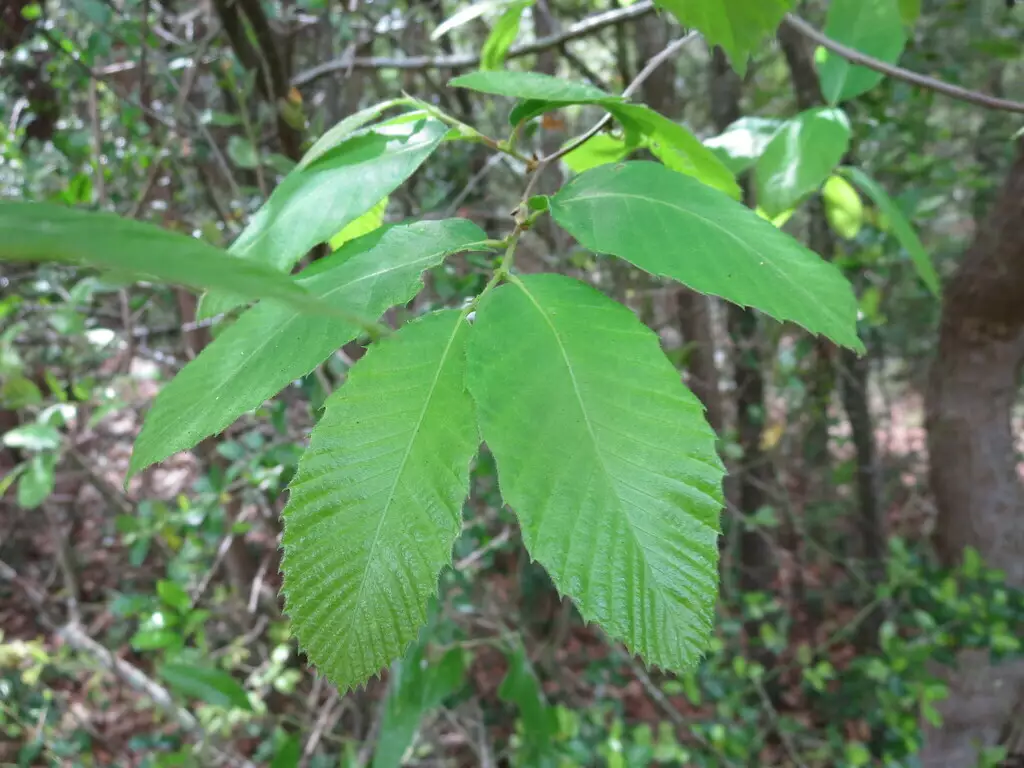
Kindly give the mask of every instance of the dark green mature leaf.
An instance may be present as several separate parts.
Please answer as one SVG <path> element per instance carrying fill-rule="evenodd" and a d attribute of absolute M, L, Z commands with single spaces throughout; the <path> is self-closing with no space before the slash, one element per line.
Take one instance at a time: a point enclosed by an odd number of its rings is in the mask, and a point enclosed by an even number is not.
<path fill-rule="evenodd" d="M 815 108 L 804 112 L 786 121 L 764 150 L 755 168 L 755 179 L 758 205 L 771 216 L 776 216 L 796 206 L 803 198 L 817 190 L 826 180 L 841 161 L 848 148 L 850 139 L 850 124 L 844 112 L 836 108 Z"/>
<path fill-rule="evenodd" d="M 853 349 L 864 349 L 856 334 L 857 303 L 849 285 L 837 269 L 744 206 L 693 179 L 651 162 L 631 162 L 594 168 L 572 179 L 551 199 L 552 216 L 586 248 L 618 256 L 655 275 L 670 277 L 700 292 L 716 295 L 738 304 L 752 306 L 777 319 L 791 321 Z"/>
<path fill-rule="evenodd" d="M 743 117 L 731 124 L 720 134 L 704 141 L 705 146 L 710 148 L 733 174 L 739 175 L 753 166 L 761 156 L 764 150 L 783 124 L 783 120 L 757 117 Z"/>
<path fill-rule="evenodd" d="M 480 66 L 482 70 L 495 70 L 500 68 L 503 64 L 508 51 L 514 42 L 519 33 L 521 18 L 525 10 L 534 4 L 535 0 L 514 0 L 511 4 L 499 18 L 483 46 L 481 50 L 481 61 Z"/>
<path fill-rule="evenodd" d="M 142 280 L 229 291 L 246 298 L 272 298 L 309 311 L 321 311 L 312 304 L 309 294 L 287 277 L 260 264 L 239 262 L 208 243 L 151 225 L 105 213 L 90 212 L 43 203 L 0 202 L 0 260 L 29 261 L 56 261 L 116 271 Z"/>
<path fill-rule="evenodd" d="M 449 83 L 450 86 L 466 88 L 483 93 L 519 99 L 526 99 L 565 104 L 600 102 L 617 97 L 587 83 L 572 81 L 540 73 L 515 71 L 477 71 L 453 78 Z"/>
<path fill-rule="evenodd" d="M 935 296 L 941 296 L 941 282 L 930 257 L 917 235 L 912 225 L 896 203 L 876 181 L 857 168 L 845 166 L 839 171 L 855 183 L 875 204 L 888 220 L 890 228 L 900 244 L 908 253 L 917 272 L 922 281 Z"/>
<path fill-rule="evenodd" d="M 440 144 L 447 130 L 443 123 L 431 119 L 387 124 L 352 135 L 308 165 L 300 165 L 281 182 L 228 251 L 240 261 L 262 263 L 280 271 L 287 271 L 313 247 L 326 241 L 376 205 L 409 177 Z M 198 316 L 208 318 L 237 307 L 241 303 L 234 296 L 210 294 L 203 299 Z"/>
<path fill-rule="evenodd" d="M 687 129 L 644 105 L 611 103 L 606 106 L 628 131 L 634 131 L 648 138 L 652 152 L 667 167 L 693 177 L 737 199 L 741 197 L 741 191 L 733 175 L 726 166 Z"/>
<path fill-rule="evenodd" d="M 748 58 L 760 45 L 764 39 L 774 32 L 793 4 L 792 0 L 656 0 L 656 4 L 672 12 L 684 27 L 692 27 L 700 31 L 711 46 L 718 45 L 728 54 L 734 69 L 741 75 L 745 74 Z"/>
<path fill-rule="evenodd" d="M 179 451 L 188 449 L 205 437 L 223 430 L 242 414 L 257 407 L 294 380 L 305 375 L 361 331 L 357 324 L 302 314 L 285 307 L 261 302 L 241 315 L 237 322 L 223 331 L 160 392 L 135 443 L 130 468 L 132 474 Z M 353 241 L 300 275 L 298 282 L 320 299 L 376 318 L 390 307 L 411 300 L 421 288 L 421 272 L 440 263 L 445 256 L 483 241 L 487 235 L 468 219 L 412 223 L 379 230 Z"/>
<path fill-rule="evenodd" d="M 407 99 L 397 98 L 383 101 L 358 111 L 340 121 L 320 137 L 304 154 L 297 166 L 300 170 L 307 167 L 344 142 L 358 133 L 367 125 L 378 118 L 387 110 L 407 103 Z"/>
<path fill-rule="evenodd" d="M 451 562 L 453 544 L 462 527 L 462 507 L 469 490 L 469 465 L 480 444 L 472 401 L 465 389 L 465 346 L 469 328 L 460 312 L 451 309 L 420 318 L 374 346 L 352 370 L 348 382 L 328 399 L 324 416 L 313 431 L 310 447 L 301 459 L 284 517 L 283 591 L 295 634 L 312 662 L 342 690 L 361 684 L 402 653 L 426 621 L 427 604 L 436 593 L 439 572 Z"/>
<path fill-rule="evenodd" d="M 906 45 L 907 37 L 899 0 L 831 0 L 825 32 L 832 39 L 887 63 L 896 63 Z M 856 97 L 872 89 L 883 79 L 884 75 L 872 69 L 851 64 L 847 59 L 828 51 L 822 51 L 818 67 L 823 97 L 831 104 L 837 104 Z"/>
<path fill-rule="evenodd" d="M 594 621 L 652 664 L 676 670 L 692 667 L 703 650 L 711 629 L 716 591 L 718 522 L 723 467 L 715 452 L 715 436 L 705 421 L 699 401 L 683 386 L 678 373 L 662 352 L 657 335 L 642 325 L 632 312 L 584 284 L 562 275 L 546 274 L 518 278 L 485 296 L 478 309 L 468 349 L 468 384 L 476 402 L 484 438 L 496 460 L 503 499 L 517 512 L 528 553 L 546 568 L 560 592 L 573 598 L 586 621 Z"/>
<path fill-rule="evenodd" d="M 158 675 L 173 689 L 187 697 L 198 699 L 212 705 L 224 708 L 233 708 L 251 711 L 252 707 L 245 689 L 228 673 L 218 669 L 197 665 L 176 662 L 162 664 L 158 669 Z"/>
<path fill-rule="evenodd" d="M 465 663 L 463 651 L 459 648 L 451 649 L 437 662 L 425 663 L 423 644 L 417 643 L 412 646 L 404 658 L 392 665 L 389 676 L 389 690 L 373 761 L 372 768 L 399 768 L 405 751 L 412 743 L 420 723 L 427 714 L 441 705 L 446 698 L 456 692 L 465 680 Z"/>

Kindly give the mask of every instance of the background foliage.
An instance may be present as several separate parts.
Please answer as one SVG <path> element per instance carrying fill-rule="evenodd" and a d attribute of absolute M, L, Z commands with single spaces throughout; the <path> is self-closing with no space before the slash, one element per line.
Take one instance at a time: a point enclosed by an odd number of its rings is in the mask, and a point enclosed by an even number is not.
<path fill-rule="evenodd" d="M 48 213 L 79 227 L 77 206 L 120 214 L 44 240 L 25 206 L 0 207 L 3 256 L 27 259 L 69 252 L 113 269 L 99 275 L 62 262 L 3 262 L 0 291 L 0 762 L 18 765 L 645 765 L 916 766 L 925 725 L 940 726 L 948 685 L 930 664 L 976 648 L 999 660 L 1020 656 L 1024 596 L 972 549 L 954 566 L 935 556 L 936 517 L 924 443 L 923 400 L 938 330 L 941 294 L 1011 164 L 1019 115 L 949 98 L 823 52 L 782 19 L 791 2 L 689 2 L 588 4 L 569 2 L 159 2 L 152 0 L 13 1 L 0 11 L 0 196 L 53 204 Z M 562 328 L 568 352 L 601 362 L 588 375 L 648 366 L 658 341 L 705 407 L 728 470 L 713 637 L 698 667 L 678 676 L 645 666 L 557 594 L 566 559 L 604 565 L 631 556 L 624 543 L 581 532 L 572 552 L 540 541 L 531 521 L 551 514 L 535 473 L 563 453 L 590 451 L 572 419 L 538 426 L 522 416 L 544 405 L 521 377 L 531 365 L 557 373 L 559 358 L 545 322 L 521 323 L 501 365 L 467 370 L 488 449 L 476 457 L 467 397 L 425 385 L 462 378 L 459 366 L 407 371 L 393 352 L 463 344 L 459 306 L 485 288 L 535 156 L 552 156 L 608 113 L 618 124 L 543 169 L 532 192 L 550 196 L 550 214 L 521 234 L 515 263 L 523 278 L 493 291 L 477 308 L 472 348 L 508 345 L 510 311 L 526 301 L 552 312 L 570 292 L 592 325 L 640 326 L 605 296 L 627 305 L 658 336 L 595 350 L 585 324 Z M 349 656 L 365 678 L 384 668 L 402 647 L 366 659 L 363 638 L 384 631 L 368 620 L 354 639 L 304 636 L 291 625 L 318 606 L 281 601 L 281 539 L 304 538 L 309 589 L 324 589 L 323 563 L 350 570 L 383 596 L 402 592 L 399 573 L 366 571 L 360 546 L 332 548 L 314 514 L 281 530 L 284 505 L 316 501 L 317 481 L 359 437 L 359 414 L 386 395 L 409 472 L 467 466 L 431 499 L 395 497 L 417 524 L 383 529 L 428 584 L 454 544 L 453 565 L 393 619 L 415 635 L 413 612 L 428 619 L 416 642 L 378 677 L 344 695 L 315 673 L 298 647 Z M 842 2 L 797 4 L 798 16 L 836 41 L 888 62 L 998 98 L 1022 100 L 1021 14 L 1000 2 Z M 655 220 L 587 192 L 628 156 L 630 181 L 659 200 L 700 206 L 712 187 L 757 209 L 717 220 L 722 240 L 672 211 Z M 857 307 L 835 300 L 834 270 L 814 259 L 787 263 L 780 228 L 838 266 L 854 286 Z M 616 100 L 651 60 L 686 33 L 679 21 L 697 26 L 726 56 L 696 38 L 680 47 L 630 94 L 649 108 Z M 630 483 L 672 482 L 654 454 L 637 467 L 608 473 L 605 506 Z M 408 409 L 456 425 L 457 439 L 402 442 Z M 713 258 L 679 264 L 659 236 L 667 219 L 683 242 L 704 241 Z M 495 153 L 485 137 L 509 135 L 511 107 L 526 123 L 513 154 Z M 510 446 L 534 442 L 536 455 L 502 479 L 505 507 L 497 483 Z M 785 324 L 702 297 L 662 277 L 757 306 Z M 259 303 L 230 324 L 209 322 L 273 287 L 280 304 Z M 804 331 L 858 345 L 841 320 L 857 312 L 862 359 Z M 981 761 L 997 766 L 1019 743 L 1014 727 Z M 452 142 L 431 110 L 454 114 L 470 141 Z M 637 414 L 599 402 L 601 423 L 631 426 Z M 763 279 L 740 284 L 735 271 L 762 257 L 771 263 Z M 415 558 L 433 520 L 446 526 L 429 559 Z M 237 350 L 237 388 L 221 380 L 223 349 Z M 642 649 L 650 660 L 670 662 L 680 643 Z M 658 391 L 674 392 L 679 378 L 662 360 Z M 396 107 L 426 109 L 426 121 L 392 119 Z M 304 266 L 301 296 L 279 272 Z M 628 215 L 647 238 L 623 236 L 617 221 Z M 377 345 L 374 320 L 401 331 Z M 210 290 L 201 301 L 163 280 Z M 229 263 L 214 245 L 248 257 Z M 316 423 L 308 465 L 298 465 Z M 382 119 L 386 133 L 360 133 Z"/>

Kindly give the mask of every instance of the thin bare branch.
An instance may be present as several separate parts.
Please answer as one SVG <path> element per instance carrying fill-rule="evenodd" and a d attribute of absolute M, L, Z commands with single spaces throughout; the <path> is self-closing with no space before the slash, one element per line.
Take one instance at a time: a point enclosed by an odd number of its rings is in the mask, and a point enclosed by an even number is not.
<path fill-rule="evenodd" d="M 884 62 L 840 43 L 826 36 L 797 16 L 786 15 L 784 23 L 815 43 L 838 55 L 852 63 L 869 68 L 895 79 L 962 101 L 987 108 L 1024 114 L 1024 103 L 1000 98 L 961 87 Z"/>
<path fill-rule="evenodd" d="M 322 63 L 297 74 L 291 80 L 293 86 L 302 87 L 335 72 L 346 72 L 356 69 L 400 69 L 404 70 L 441 69 L 461 70 L 476 67 L 481 61 L 480 53 L 437 57 L 417 56 L 402 58 L 378 57 L 357 57 L 348 55 Z M 513 48 L 507 54 L 507 59 L 519 57 L 561 46 L 570 41 L 592 35 L 604 29 L 643 17 L 654 10 L 653 0 L 641 0 L 632 5 L 592 15 L 558 33 L 546 36 Z"/>

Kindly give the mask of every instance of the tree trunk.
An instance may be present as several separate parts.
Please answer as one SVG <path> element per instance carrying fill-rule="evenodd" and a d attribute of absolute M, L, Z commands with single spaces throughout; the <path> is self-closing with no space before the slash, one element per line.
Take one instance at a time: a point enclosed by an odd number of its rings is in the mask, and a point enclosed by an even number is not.
<path fill-rule="evenodd" d="M 1024 180 L 1024 140 L 1018 146 L 1018 156 L 986 220 L 979 227 L 975 239 L 947 287 L 941 319 L 937 357 L 932 367 L 926 402 L 932 488 L 938 512 L 935 543 L 940 557 L 948 566 L 960 561 L 964 547 L 974 547 L 990 567 L 1005 571 L 1008 586 L 1024 589 L 1024 492 L 1017 466 L 1011 420 L 1024 364 Z M 939 707 L 945 721 L 940 729 L 926 728 L 922 765 L 926 768 L 967 768 L 976 764 L 979 747 L 995 746 L 1024 689 L 1024 661 L 991 665 L 986 652 L 964 651 L 958 657 L 956 669 L 939 669 L 950 685 L 950 696 Z"/>

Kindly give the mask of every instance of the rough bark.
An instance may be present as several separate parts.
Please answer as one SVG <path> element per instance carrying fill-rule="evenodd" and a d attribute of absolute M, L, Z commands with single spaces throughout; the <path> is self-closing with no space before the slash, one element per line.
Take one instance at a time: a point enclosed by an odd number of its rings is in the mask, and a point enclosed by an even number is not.
<path fill-rule="evenodd" d="M 990 567 L 1004 570 L 1009 587 L 1024 588 L 1024 491 L 1016 463 L 1011 418 L 1019 390 L 1024 358 L 1024 174 L 1024 144 L 1020 142 L 1016 160 L 987 218 L 980 225 L 975 239 L 946 288 L 940 326 L 938 353 L 932 368 L 926 402 L 931 484 L 938 512 L 934 544 L 941 559 L 949 566 L 960 560 L 965 547 L 975 547 Z M 924 768 L 966 768 L 977 763 L 978 746 L 993 746 L 1024 692 L 1024 662 L 989 664 L 986 653 L 964 652 L 959 655 L 956 670 L 940 670 L 950 685 L 950 695 L 939 708 L 945 720 L 941 729 L 926 728 L 926 743 L 921 760 Z"/>

